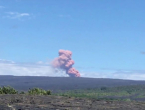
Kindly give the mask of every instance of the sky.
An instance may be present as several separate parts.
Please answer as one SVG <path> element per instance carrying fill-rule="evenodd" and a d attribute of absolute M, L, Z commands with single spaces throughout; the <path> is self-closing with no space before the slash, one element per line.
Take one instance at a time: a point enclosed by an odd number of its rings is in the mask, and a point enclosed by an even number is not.
<path fill-rule="evenodd" d="M 129 79 L 134 80 L 145 80 L 145 29 L 145 6 L 144 8 L 145 0 L 0 0 L 0 75 L 37 76 L 62 76 L 67 77 L 64 71 L 57 71 L 52 68 L 50 64 L 54 58 L 58 57 L 58 53 L 59 49 L 69 50 L 72 51 L 72 58 L 75 62 L 74 66 L 80 73 L 82 77 L 101 78 Z"/>

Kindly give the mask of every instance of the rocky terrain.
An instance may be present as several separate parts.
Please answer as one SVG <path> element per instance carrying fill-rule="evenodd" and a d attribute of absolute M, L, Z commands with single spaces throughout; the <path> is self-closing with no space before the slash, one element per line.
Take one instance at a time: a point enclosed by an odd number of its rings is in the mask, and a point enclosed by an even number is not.
<path fill-rule="evenodd" d="M 60 96 L 55 96 L 58 94 L 46 95 L 28 95 L 24 94 L 8 95 L 9 94 L 4 95 L 0 95 L 0 110 L 145 110 L 145 101 L 141 101 L 144 100 L 144 89 L 140 89 L 137 93 L 139 93 L 138 98 L 141 98 L 141 100 L 135 101 L 128 100 L 124 101 L 103 100 L 82 98 L 77 98 L 66 96 L 68 97 Z M 101 87 L 114 87 L 130 85 L 145 85 L 145 81 L 122 80 L 118 79 L 112 79 L 92 78 L 73 78 L 65 77 L 67 78 L 61 77 L 42 77 L 22 76 L 6 76 L 2 75 L 4 76 L 0 76 L 0 87 L 4 86 L 8 86 L 8 85 L 13 87 L 17 90 L 22 91 L 28 91 L 30 87 L 31 88 L 36 87 L 41 88 L 47 90 L 51 90 L 53 94 L 54 93 L 59 93 L 59 91 L 64 92 L 70 90 L 75 90 L 80 89 L 84 90 L 89 90 Z M 118 94 L 119 95 L 129 98 L 130 99 L 135 98 L 130 96 L 135 96 L 134 90 L 130 89 L 129 90 L 133 90 L 131 91 L 125 92 L 125 96 L 124 95 L 124 90 L 128 90 L 128 89 L 120 89 L 123 91 Z M 108 90 L 104 90 L 100 91 L 100 93 L 109 94 L 113 93 L 112 89 L 110 93 L 107 92 L 111 89 L 106 89 Z M 94 90 L 93 92 L 91 92 L 93 97 Z M 88 95 L 86 91 L 85 94 Z M 114 93 L 113 96 L 115 95 Z"/>
<path fill-rule="evenodd" d="M 101 101 L 94 99 L 77 98 L 69 97 L 56 96 L 50 95 L 51 96 L 46 96 L 22 95 L 0 95 L 0 110 L 145 110 L 145 102 L 125 101 L 109 101 L 101 100 Z"/>

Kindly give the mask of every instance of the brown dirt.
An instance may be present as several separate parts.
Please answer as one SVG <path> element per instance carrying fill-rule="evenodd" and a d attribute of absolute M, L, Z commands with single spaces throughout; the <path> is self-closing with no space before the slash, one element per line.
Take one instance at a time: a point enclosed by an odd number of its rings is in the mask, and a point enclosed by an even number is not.
<path fill-rule="evenodd" d="M 125 101 L 100 101 L 92 99 L 75 98 L 71 97 L 53 96 L 41 96 L 23 95 L 0 95 L 0 110 L 145 110 L 145 102 Z"/>

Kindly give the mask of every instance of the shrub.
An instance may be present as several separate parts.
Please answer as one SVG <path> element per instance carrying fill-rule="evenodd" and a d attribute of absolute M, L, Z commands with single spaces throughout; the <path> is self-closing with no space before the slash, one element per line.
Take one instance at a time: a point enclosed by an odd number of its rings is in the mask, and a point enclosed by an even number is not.
<path fill-rule="evenodd" d="M 125 100 L 125 101 L 130 102 L 132 100 L 128 98 L 126 99 Z"/>
<path fill-rule="evenodd" d="M 51 91 L 47 90 L 49 91 L 46 91 L 42 89 L 36 88 L 31 88 L 33 89 L 29 89 L 28 94 L 33 95 L 51 95 Z"/>
<path fill-rule="evenodd" d="M 0 93 L 3 94 L 18 94 L 18 91 L 17 91 L 13 88 L 9 86 L 5 87 L 4 85 L 1 89 L 0 87 Z"/>
<path fill-rule="evenodd" d="M 18 94 L 26 94 L 24 93 L 26 92 L 22 91 Z"/>
<path fill-rule="evenodd" d="M 103 90 L 107 90 L 107 87 L 102 87 L 99 89 Z"/>
<path fill-rule="evenodd" d="M 13 88 L 9 86 L 5 87 L 7 86 L 3 86 L 2 89 L 0 86 L 0 94 L 24 94 L 35 95 L 51 95 L 51 91 L 49 90 L 45 91 L 45 90 L 38 88 L 34 88 L 28 90 L 30 91 L 26 92 L 22 91 L 19 93 L 18 92 L 18 91 Z"/>

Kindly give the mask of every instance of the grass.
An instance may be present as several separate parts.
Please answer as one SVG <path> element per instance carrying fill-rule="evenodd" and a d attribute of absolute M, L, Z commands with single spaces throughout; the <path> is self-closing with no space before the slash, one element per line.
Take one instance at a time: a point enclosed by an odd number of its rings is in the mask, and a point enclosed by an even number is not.
<path fill-rule="evenodd" d="M 71 90 L 64 92 L 65 91 L 60 91 L 56 93 L 51 93 L 51 91 L 47 90 L 48 91 L 38 88 L 34 88 L 30 89 L 26 92 L 21 91 L 20 93 L 16 90 L 13 88 L 9 86 L 5 87 L 4 85 L 2 88 L 0 86 L 0 94 L 21 94 L 38 95 L 55 95 L 59 96 L 74 97 L 85 98 L 101 100 L 120 100 L 129 101 L 143 99 L 145 102 L 145 85 L 133 85 L 131 86 L 127 86 L 111 87 L 103 87 L 92 89 L 87 88 L 89 89 L 77 90 Z"/>
<path fill-rule="evenodd" d="M 75 97 L 88 98 L 99 99 L 104 100 L 102 99 L 108 100 L 106 99 L 111 100 L 122 100 L 129 101 L 134 100 L 138 98 L 145 98 L 145 85 L 133 85 L 131 86 L 127 86 L 111 87 L 104 87 L 93 89 L 77 90 L 69 90 L 71 91 L 61 92 L 61 91 L 58 93 L 53 94 L 53 95 L 66 96 L 71 97 Z"/>

